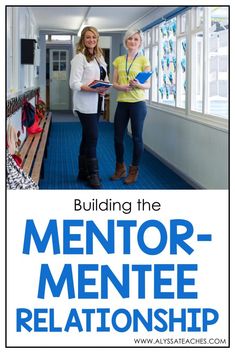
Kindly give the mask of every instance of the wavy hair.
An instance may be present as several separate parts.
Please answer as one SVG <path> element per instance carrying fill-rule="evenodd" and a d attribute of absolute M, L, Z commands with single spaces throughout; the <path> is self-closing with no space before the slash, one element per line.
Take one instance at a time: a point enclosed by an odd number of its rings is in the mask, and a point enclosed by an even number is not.
<path fill-rule="evenodd" d="M 99 46 L 99 34 L 96 28 L 92 26 L 88 26 L 84 28 L 83 28 L 79 42 L 77 43 L 76 52 L 77 54 L 81 52 L 82 53 L 84 54 L 88 62 L 92 61 L 95 57 L 98 58 L 102 56 L 103 56 L 103 52 L 101 48 Z M 95 36 L 96 35 L 97 40 L 97 44 L 94 49 L 94 53 L 92 55 L 89 51 L 85 45 L 85 35 L 88 31 L 92 32 Z"/>

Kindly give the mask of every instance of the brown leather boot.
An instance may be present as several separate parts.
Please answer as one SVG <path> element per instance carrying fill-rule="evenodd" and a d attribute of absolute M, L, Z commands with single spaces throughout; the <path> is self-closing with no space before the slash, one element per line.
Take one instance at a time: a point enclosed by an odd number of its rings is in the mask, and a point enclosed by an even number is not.
<path fill-rule="evenodd" d="M 114 181 L 117 180 L 122 179 L 120 178 L 126 177 L 126 167 L 123 161 L 123 163 L 118 163 L 117 161 L 116 165 L 116 169 L 114 175 L 110 177 L 110 180 Z"/>
<path fill-rule="evenodd" d="M 132 164 L 129 168 L 129 173 L 127 177 L 124 181 L 125 184 L 129 185 L 135 183 L 138 177 L 139 171 L 139 170 L 138 166 L 132 166 Z"/>

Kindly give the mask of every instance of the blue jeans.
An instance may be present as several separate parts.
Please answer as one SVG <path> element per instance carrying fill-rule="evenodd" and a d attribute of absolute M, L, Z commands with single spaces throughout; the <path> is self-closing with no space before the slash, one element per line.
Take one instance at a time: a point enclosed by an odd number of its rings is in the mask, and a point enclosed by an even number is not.
<path fill-rule="evenodd" d="M 143 141 L 142 136 L 144 122 L 147 112 L 146 103 L 143 101 L 134 103 L 118 102 L 115 114 L 114 121 L 114 141 L 115 145 L 116 161 L 119 163 L 123 163 L 124 159 L 124 136 L 126 132 L 129 120 L 130 119 L 132 136 L 133 145 L 132 166 L 138 166 L 144 149 Z"/>
<path fill-rule="evenodd" d="M 79 154 L 87 157 L 88 158 L 97 158 L 96 151 L 97 144 L 98 140 L 98 130 L 99 118 L 99 114 L 87 114 L 81 113 L 78 111 L 76 111 L 80 120 L 82 127 L 82 141 L 81 139 Z"/>

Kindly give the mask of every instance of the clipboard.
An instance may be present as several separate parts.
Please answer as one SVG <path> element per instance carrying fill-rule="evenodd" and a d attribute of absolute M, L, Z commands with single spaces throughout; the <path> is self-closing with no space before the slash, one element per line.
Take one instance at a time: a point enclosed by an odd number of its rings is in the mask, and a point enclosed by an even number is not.
<path fill-rule="evenodd" d="M 154 73 L 151 71 L 148 71 L 144 72 L 140 72 L 136 75 L 135 79 L 136 79 L 142 84 L 146 82 L 149 77 L 152 77 L 150 76 Z"/>

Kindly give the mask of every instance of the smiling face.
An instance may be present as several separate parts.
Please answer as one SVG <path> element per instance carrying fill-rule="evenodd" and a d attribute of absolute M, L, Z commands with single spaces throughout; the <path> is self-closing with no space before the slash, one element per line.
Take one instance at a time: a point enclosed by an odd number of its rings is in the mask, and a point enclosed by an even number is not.
<path fill-rule="evenodd" d="M 128 49 L 134 51 L 138 51 L 139 47 L 140 49 L 141 43 L 141 38 L 139 33 L 136 33 L 127 38 L 126 43 L 127 50 Z"/>
<path fill-rule="evenodd" d="M 94 48 L 97 46 L 98 40 L 98 35 L 94 32 L 89 30 L 85 32 L 84 37 L 84 46 L 91 52 L 93 52 Z"/>

